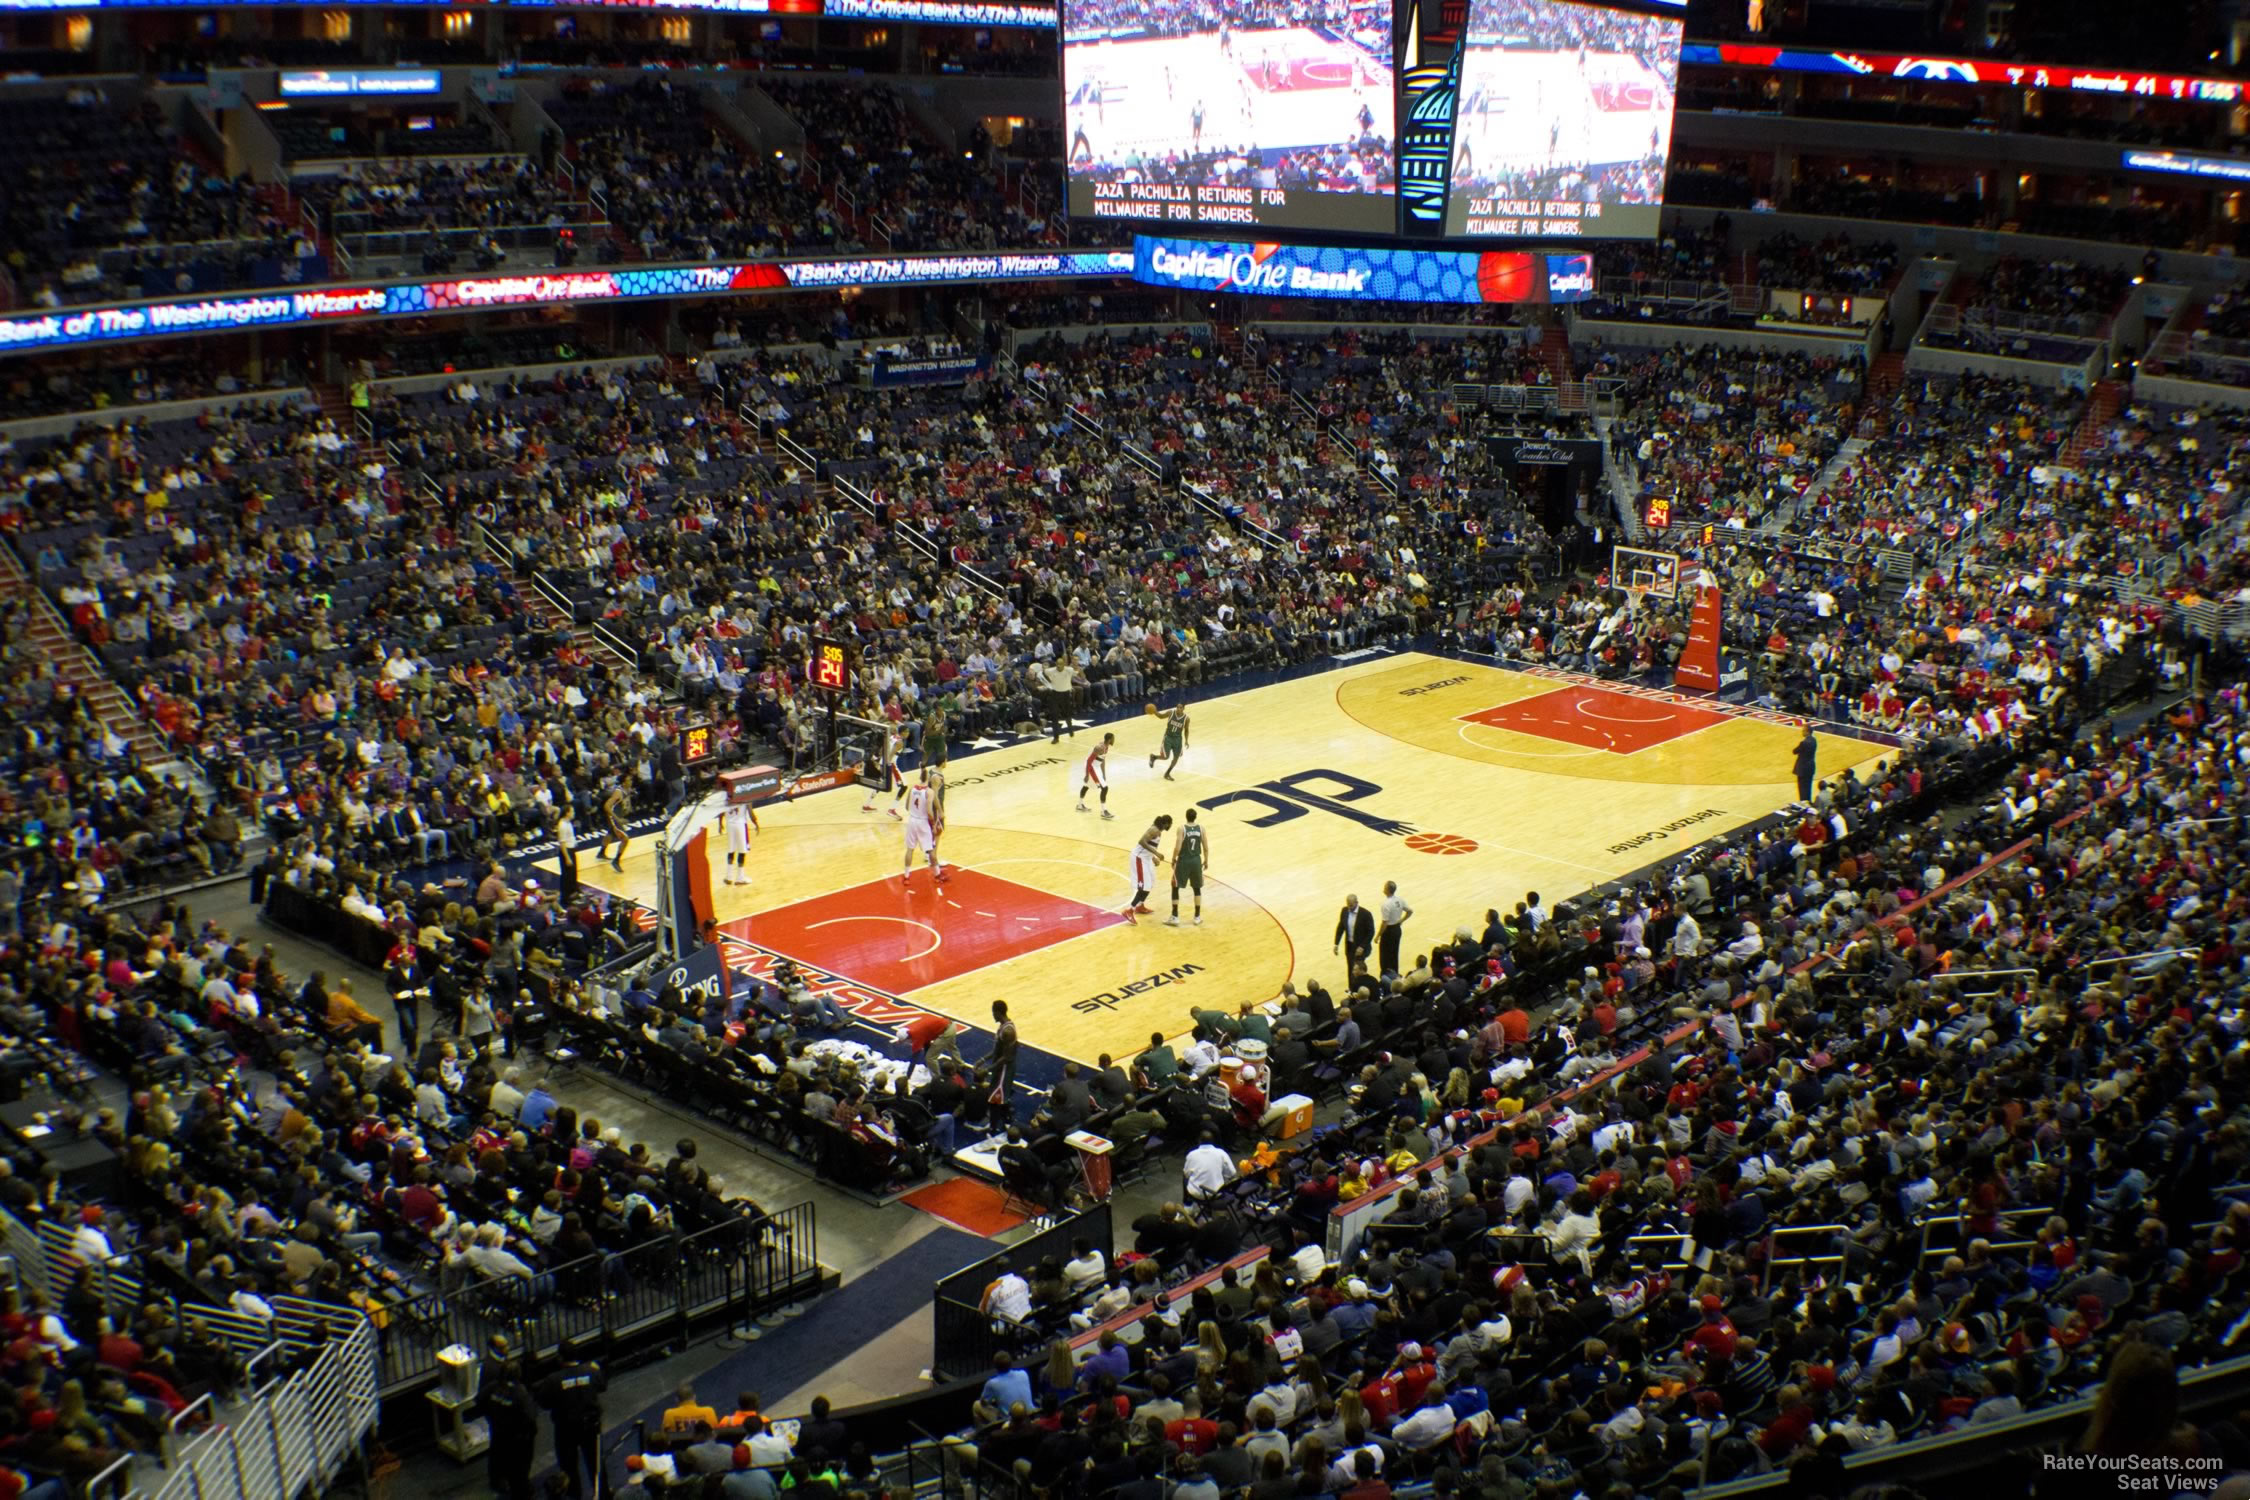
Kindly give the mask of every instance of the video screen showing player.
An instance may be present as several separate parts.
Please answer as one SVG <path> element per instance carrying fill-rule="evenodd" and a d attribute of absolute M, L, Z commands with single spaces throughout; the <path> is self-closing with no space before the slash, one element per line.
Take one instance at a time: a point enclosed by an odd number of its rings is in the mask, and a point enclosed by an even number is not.
<path fill-rule="evenodd" d="M 1683 29 L 1681 21 L 1553 0 L 1471 0 L 1462 61 L 1445 227 L 1448 235 L 1656 237 L 1673 121 Z"/>
<path fill-rule="evenodd" d="M 1391 231 L 1396 219 L 1395 97 L 1391 0 L 1064 0 L 1063 71 L 1070 213 L 1075 217 L 1157 220 L 1182 226 L 1243 225 Z"/>

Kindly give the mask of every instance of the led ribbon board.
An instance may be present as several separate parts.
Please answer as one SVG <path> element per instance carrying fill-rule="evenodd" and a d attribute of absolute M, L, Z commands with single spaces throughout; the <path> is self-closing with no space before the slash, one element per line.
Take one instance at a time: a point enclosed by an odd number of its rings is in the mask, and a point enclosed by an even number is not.
<path fill-rule="evenodd" d="M 0 354 L 186 334 L 511 307 L 717 295 L 743 292 L 1125 277 L 1134 273 L 1134 255 L 1118 250 L 911 256 L 605 269 L 267 291 L 52 310 L 0 317 Z"/>
<path fill-rule="evenodd" d="M 1347 247 L 1208 242 L 1141 236 L 1135 241 L 1133 278 L 1146 284 L 1183 290 L 1334 299 L 1466 304 L 1498 304 L 1578 301 L 1592 295 L 1593 269 L 1590 255 L 1523 252 L 1454 252 L 1395 247 Z"/>
<path fill-rule="evenodd" d="M 2245 84 L 2236 80 L 2080 66 L 1881 53 L 1833 52 L 1741 44 L 1692 44 L 1682 48 L 1681 61 L 1688 64 L 1767 68 L 1776 70 L 1893 78 L 1940 83 L 1988 84 L 2229 104 L 2243 101 Z"/>

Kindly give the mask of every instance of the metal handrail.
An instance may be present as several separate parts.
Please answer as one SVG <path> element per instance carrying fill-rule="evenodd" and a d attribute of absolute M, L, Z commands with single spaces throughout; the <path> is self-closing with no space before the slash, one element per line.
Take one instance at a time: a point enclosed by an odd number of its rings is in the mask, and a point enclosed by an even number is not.
<path fill-rule="evenodd" d="M 1964 1204 L 1958 1205 L 1955 1212 L 1947 1215 L 1926 1215 L 1919 1221 L 1920 1235 L 1917 1264 L 1933 1255 L 1929 1244 L 1931 1228 L 1943 1225 L 1962 1226 L 1968 1217 Z M 2052 1205 L 2000 1209 L 1993 1215 L 1997 1221 L 2005 1223 L 2012 1219 L 2037 1216 L 2042 1220 L 2055 1212 Z M 1937 1254 L 1955 1253 L 1965 1246 L 1958 1244 L 1952 1247 L 1940 1249 Z"/>
<path fill-rule="evenodd" d="M 2089 1395 L 2006 1419 L 1847 1454 L 1842 1461 L 1848 1477 L 1840 1488 L 1855 1490 L 1894 1475 L 1900 1483 L 1940 1473 L 1959 1475 L 2027 1444 L 2065 1439 L 2080 1432 L 2095 1406 L 2096 1396 Z M 2223 1396 L 2234 1396 L 2250 1374 L 2250 1355 L 2185 1372 L 2179 1377 L 2183 1408 L 2211 1405 Z M 1789 1470 L 1777 1469 L 1697 1490 L 1698 1500 L 1745 1500 L 1748 1496 L 1782 1493 L 1794 1480 Z"/>
<path fill-rule="evenodd" d="M 365 258 L 405 257 L 417 253 L 433 234 L 448 248 L 463 248 L 489 235 L 503 250 L 521 250 L 549 244 L 557 233 L 566 230 L 585 243 L 607 234 L 613 225 L 606 219 L 547 224 L 479 227 L 443 226 L 432 229 L 390 229 L 353 231 L 349 246 L 341 232 L 332 241 L 339 248 Z"/>
<path fill-rule="evenodd" d="M 200 1410 L 207 1412 L 215 1411 L 212 1396 L 206 1393 L 184 1407 L 178 1412 L 171 1415 L 168 1421 L 168 1427 L 171 1433 L 176 1436 L 187 1422 Z"/>
<path fill-rule="evenodd" d="M 811 474 L 817 474 L 820 464 L 819 458 L 803 445 L 783 432 L 777 431 L 775 435 L 775 445 L 784 455 L 804 468 Z"/>
<path fill-rule="evenodd" d="M 1839 1224 L 1822 1224 L 1806 1225 L 1788 1224 L 1769 1228 L 1765 1233 L 1768 1249 L 1760 1279 L 1761 1295 L 1770 1289 L 1772 1272 L 1775 1265 L 1793 1265 L 1843 1263 L 1843 1254 L 1776 1258 L 1770 1252 L 1784 1236 L 1848 1233 L 1851 1226 Z"/>
<path fill-rule="evenodd" d="M 86 1481 L 83 1493 L 91 1500 L 96 1500 L 103 1492 L 103 1486 L 125 1470 L 125 1475 L 116 1481 L 116 1494 L 121 1497 L 126 1493 L 131 1468 L 137 1455 L 126 1453 Z"/>

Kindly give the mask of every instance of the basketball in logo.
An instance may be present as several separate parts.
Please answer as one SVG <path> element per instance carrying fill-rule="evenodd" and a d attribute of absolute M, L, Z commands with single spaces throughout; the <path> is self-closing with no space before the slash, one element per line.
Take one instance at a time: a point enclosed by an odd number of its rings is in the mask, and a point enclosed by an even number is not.
<path fill-rule="evenodd" d="M 1416 832 L 1407 836 L 1404 841 L 1407 848 L 1420 852 L 1442 855 L 1462 855 L 1474 852 L 1478 847 L 1477 841 L 1465 836 L 1443 833 Z"/>
<path fill-rule="evenodd" d="M 1477 274 L 1479 298 L 1488 304 L 1516 303 L 1531 300 L 1536 257 L 1522 252 L 1488 252 L 1480 255 Z"/>

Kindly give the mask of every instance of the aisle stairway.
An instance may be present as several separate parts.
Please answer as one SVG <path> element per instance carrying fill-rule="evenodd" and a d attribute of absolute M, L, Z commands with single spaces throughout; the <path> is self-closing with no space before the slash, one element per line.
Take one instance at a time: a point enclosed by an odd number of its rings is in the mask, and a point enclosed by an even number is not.
<path fill-rule="evenodd" d="M 67 622 L 30 576 L 12 547 L 0 545 L 0 599 L 29 603 L 27 632 L 30 649 L 55 665 L 58 674 L 105 725 L 129 743 L 142 764 L 156 769 L 176 769 L 183 779 L 199 779 L 107 672 L 97 657 L 72 634 Z"/>
<path fill-rule="evenodd" d="M 2100 445 L 2109 426 L 2124 405 L 2127 389 L 2121 382 L 2102 380 L 2094 385 L 2086 412 L 2063 449 L 2062 461 L 2065 466 L 2076 466 L 2087 453 Z"/>
<path fill-rule="evenodd" d="M 331 381 L 312 382 L 309 387 L 322 412 L 336 427 L 338 431 L 348 434 L 352 431 L 352 410 L 349 392 L 344 385 Z"/>
<path fill-rule="evenodd" d="M 1545 329 L 1537 347 L 1539 357 L 1548 370 L 1554 385 L 1559 389 L 1574 382 L 1576 378 L 1567 331 L 1558 324 Z"/>
<path fill-rule="evenodd" d="M 1801 519 L 1814 509 L 1823 494 L 1871 444 L 1866 438 L 1852 437 L 1840 444 L 1837 451 L 1786 511 L 1777 510 L 1773 518 L 1764 529 L 1768 532 L 1802 530 Z"/>
<path fill-rule="evenodd" d="M 1903 384 L 1905 372 L 1905 354 L 1894 351 L 1877 356 L 1870 366 L 1866 383 L 1867 391 L 1867 408 L 1872 411 L 1876 403 Z"/>

